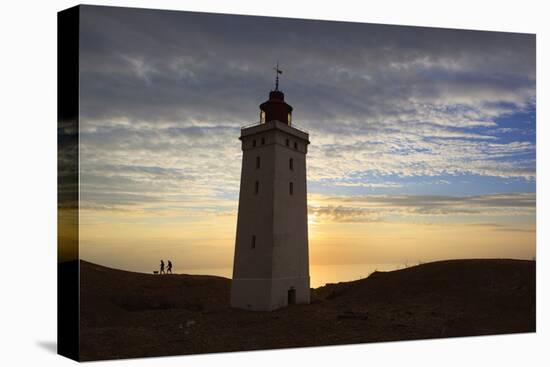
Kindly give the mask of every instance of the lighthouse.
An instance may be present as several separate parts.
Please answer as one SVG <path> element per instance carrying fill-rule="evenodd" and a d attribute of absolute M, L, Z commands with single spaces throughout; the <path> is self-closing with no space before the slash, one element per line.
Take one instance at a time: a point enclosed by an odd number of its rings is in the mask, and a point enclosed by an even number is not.
<path fill-rule="evenodd" d="M 293 107 L 286 103 L 284 94 L 279 88 L 279 76 L 282 72 L 277 65 L 275 89 L 270 91 L 268 100 L 260 105 L 260 123 L 241 128 L 240 139 L 243 152 L 231 295 L 231 306 L 248 310 L 263 311 L 275 310 L 292 304 L 309 303 L 310 297 L 307 209 L 306 158 L 310 135 L 292 124 Z"/>

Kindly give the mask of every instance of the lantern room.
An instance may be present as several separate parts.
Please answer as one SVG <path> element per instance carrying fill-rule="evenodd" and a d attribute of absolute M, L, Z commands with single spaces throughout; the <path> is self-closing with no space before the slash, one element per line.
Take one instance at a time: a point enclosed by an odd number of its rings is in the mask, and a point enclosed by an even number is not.
<path fill-rule="evenodd" d="M 260 122 L 264 123 L 276 120 L 287 124 L 290 126 L 292 123 L 292 112 L 293 108 L 288 104 L 284 101 L 284 93 L 278 90 L 274 90 L 269 93 L 269 99 L 265 102 L 260 105 Z"/>

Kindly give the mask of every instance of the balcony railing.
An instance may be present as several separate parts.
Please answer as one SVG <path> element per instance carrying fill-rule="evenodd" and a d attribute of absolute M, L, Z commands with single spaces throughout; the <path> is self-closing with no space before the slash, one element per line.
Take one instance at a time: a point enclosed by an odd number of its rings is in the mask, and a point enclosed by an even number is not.
<path fill-rule="evenodd" d="M 255 127 L 253 126 L 264 124 L 261 122 L 256 122 L 251 124 L 250 124 L 242 126 L 241 125 L 241 130 L 248 129 L 246 128 Z"/>
<path fill-rule="evenodd" d="M 257 122 L 255 123 L 242 126 L 241 125 L 241 130 L 242 130 L 256 126 L 258 126 L 266 123 L 262 122 Z M 309 135 L 309 134 L 308 130 L 305 129 L 292 123 L 289 126 L 304 133 Z"/>

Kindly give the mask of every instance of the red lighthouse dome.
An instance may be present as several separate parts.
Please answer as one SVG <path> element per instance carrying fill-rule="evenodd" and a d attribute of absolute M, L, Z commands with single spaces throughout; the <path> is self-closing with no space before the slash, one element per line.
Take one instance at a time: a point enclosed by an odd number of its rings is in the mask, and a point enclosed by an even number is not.
<path fill-rule="evenodd" d="M 260 122 L 264 123 L 276 120 L 291 125 L 291 116 L 293 108 L 288 104 L 284 100 L 284 93 L 278 90 L 274 90 L 269 93 L 269 100 L 268 100 L 260 105 Z"/>
<path fill-rule="evenodd" d="M 274 68 L 276 72 L 276 79 L 275 90 L 270 91 L 268 100 L 260 105 L 260 122 L 264 123 L 272 121 L 279 121 L 291 125 L 293 108 L 284 101 L 284 93 L 278 89 L 279 79 L 279 74 L 282 74 L 282 70 L 280 70 L 277 63 L 277 68 Z"/>

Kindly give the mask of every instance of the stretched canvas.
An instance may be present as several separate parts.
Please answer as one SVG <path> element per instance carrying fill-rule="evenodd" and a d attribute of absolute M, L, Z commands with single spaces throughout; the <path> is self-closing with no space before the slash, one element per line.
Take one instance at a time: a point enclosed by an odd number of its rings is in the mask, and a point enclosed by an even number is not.
<path fill-rule="evenodd" d="M 514 33 L 81 5 L 58 13 L 58 350 L 61 355 L 82 361 L 500 334 L 535 332 L 536 198 L 536 110 L 535 35 Z"/>

